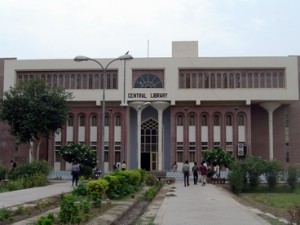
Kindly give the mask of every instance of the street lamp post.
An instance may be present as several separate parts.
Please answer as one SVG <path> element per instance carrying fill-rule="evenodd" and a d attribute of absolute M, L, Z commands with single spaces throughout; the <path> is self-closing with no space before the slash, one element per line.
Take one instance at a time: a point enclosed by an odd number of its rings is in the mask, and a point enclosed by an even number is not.
<path fill-rule="evenodd" d="M 101 150 L 101 156 L 102 160 L 101 167 L 102 177 L 104 174 L 104 162 L 105 142 L 105 94 L 107 79 L 106 75 L 106 71 L 110 64 L 118 60 L 124 60 L 124 61 L 133 59 L 133 57 L 129 54 L 125 54 L 108 62 L 108 64 L 104 67 L 100 62 L 95 59 L 84 56 L 76 56 L 74 59 L 74 61 L 78 62 L 87 61 L 92 61 L 96 63 L 100 66 L 103 71 L 103 85 L 102 90 L 103 88 L 102 97 L 102 131 Z"/>

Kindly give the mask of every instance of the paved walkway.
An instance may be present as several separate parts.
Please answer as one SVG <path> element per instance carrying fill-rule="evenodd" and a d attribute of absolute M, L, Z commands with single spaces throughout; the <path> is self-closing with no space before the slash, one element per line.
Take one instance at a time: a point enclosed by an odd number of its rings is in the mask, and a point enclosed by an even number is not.
<path fill-rule="evenodd" d="M 262 219 L 255 213 L 253 209 L 244 206 L 234 200 L 230 194 L 215 185 L 209 184 L 202 186 L 198 182 L 198 185 L 193 185 L 191 181 L 191 186 L 184 187 L 182 180 L 177 180 L 176 183 L 164 187 L 159 195 L 152 202 L 142 217 L 146 218 L 155 218 L 154 223 L 156 225 L 215 225 L 219 224 L 226 225 L 265 225 L 269 224 Z M 16 191 L 12 192 L 0 193 L 0 208 L 5 207 L 11 207 L 44 198 L 69 192 L 73 190 L 70 180 L 65 182 L 55 183 L 47 186 Z M 164 198 L 165 194 L 168 196 Z"/>
<path fill-rule="evenodd" d="M 254 213 L 253 209 L 243 206 L 232 198 L 225 190 L 212 184 L 207 184 L 203 186 L 199 183 L 195 186 L 191 180 L 189 187 L 184 187 L 182 180 L 177 180 L 175 184 L 173 184 L 167 193 L 167 195 L 176 195 L 174 196 L 165 197 L 159 208 L 154 221 L 154 225 L 222 225 L 265 225 L 269 224 Z"/>
<path fill-rule="evenodd" d="M 22 204 L 33 201 L 53 196 L 58 195 L 69 192 L 73 190 L 73 188 L 71 184 L 71 181 L 66 181 L 64 182 L 54 183 L 50 185 L 42 187 L 31 188 L 29 189 L 24 189 L 16 191 L 0 193 L 0 208 L 4 207 L 4 208 L 16 206 Z"/>

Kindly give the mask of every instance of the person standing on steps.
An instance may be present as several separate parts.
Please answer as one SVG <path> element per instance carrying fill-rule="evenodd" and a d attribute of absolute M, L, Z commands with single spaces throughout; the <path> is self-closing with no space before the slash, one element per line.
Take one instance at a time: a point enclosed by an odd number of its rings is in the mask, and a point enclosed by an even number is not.
<path fill-rule="evenodd" d="M 192 168 L 193 175 L 194 185 L 197 185 L 198 179 L 198 171 L 199 169 L 197 165 L 197 162 L 194 162 L 194 166 Z"/>
<path fill-rule="evenodd" d="M 185 188 L 187 186 L 189 186 L 189 180 L 190 168 L 188 160 L 187 159 L 183 165 L 182 170 L 184 177 L 184 184 Z"/>

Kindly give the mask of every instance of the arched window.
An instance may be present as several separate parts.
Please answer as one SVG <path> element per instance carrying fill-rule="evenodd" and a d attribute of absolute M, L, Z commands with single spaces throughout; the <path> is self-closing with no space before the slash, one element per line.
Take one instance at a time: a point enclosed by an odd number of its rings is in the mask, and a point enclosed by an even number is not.
<path fill-rule="evenodd" d="M 95 115 L 94 114 L 91 118 L 91 126 L 97 126 L 97 116 Z"/>
<path fill-rule="evenodd" d="M 244 126 L 245 124 L 245 120 L 244 122 L 245 118 L 244 120 L 244 115 L 240 114 L 238 117 L 238 126 Z"/>
<path fill-rule="evenodd" d="M 182 115 L 178 115 L 177 118 L 177 126 L 183 126 L 183 116 Z"/>
<path fill-rule="evenodd" d="M 230 115 L 226 115 L 226 126 L 232 126 L 232 116 Z"/>
<path fill-rule="evenodd" d="M 85 119 L 84 115 L 80 115 L 79 120 L 79 126 L 85 126 Z"/>
<path fill-rule="evenodd" d="M 121 119 L 119 115 L 115 116 L 115 126 L 121 126 Z"/>
<path fill-rule="evenodd" d="M 185 88 L 189 89 L 190 87 L 191 89 L 191 84 L 190 86 L 191 81 L 190 74 L 186 74 L 186 84 Z"/>
<path fill-rule="evenodd" d="M 73 127 L 74 121 L 73 122 L 73 117 L 74 116 L 70 115 L 69 114 L 67 122 L 67 126 L 72 127 Z"/>
<path fill-rule="evenodd" d="M 207 115 L 202 115 L 201 120 L 201 125 L 204 126 L 208 126 L 208 119 Z"/>
<path fill-rule="evenodd" d="M 219 115 L 215 115 L 214 118 L 214 126 L 220 126 L 220 116 Z"/>
<path fill-rule="evenodd" d="M 163 85 L 159 77 L 153 74 L 143 74 L 136 80 L 134 84 L 134 88 L 163 88 Z M 180 88 L 183 88 L 183 83 L 181 81 L 183 75 L 181 73 L 180 78 Z"/>
<path fill-rule="evenodd" d="M 189 120 L 189 126 L 195 126 L 195 116 L 194 115 L 190 115 Z"/>

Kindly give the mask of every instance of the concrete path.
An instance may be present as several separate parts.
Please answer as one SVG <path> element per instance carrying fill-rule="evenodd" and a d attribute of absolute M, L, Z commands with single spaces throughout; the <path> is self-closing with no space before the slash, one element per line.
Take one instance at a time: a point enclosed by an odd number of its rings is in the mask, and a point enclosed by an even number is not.
<path fill-rule="evenodd" d="M 164 192 L 160 193 L 161 196 L 156 197 L 149 207 L 153 210 L 148 211 L 148 215 L 144 215 L 151 218 L 155 217 L 154 222 L 155 225 L 220 225 L 265 225 L 269 224 L 258 216 L 253 209 L 244 206 L 233 199 L 231 195 L 216 185 L 208 184 L 204 186 L 191 184 L 189 187 L 184 187 L 182 180 L 177 180 L 176 183 L 163 188 Z M 0 193 L 0 208 L 5 207 L 11 207 L 37 200 L 56 195 L 69 192 L 73 190 L 71 183 L 71 181 L 55 183 L 44 187 L 33 188 L 4 193 Z M 129 209 L 131 206 L 127 206 Z"/>
<path fill-rule="evenodd" d="M 73 189 L 72 184 L 71 186 L 71 181 L 64 181 L 66 182 L 53 183 L 50 185 L 42 187 L 38 187 L 34 188 L 20 190 L 16 191 L 0 193 L 0 208 L 5 207 L 3 208 L 11 207 L 37 200 L 53 196 L 62 194 L 63 193 L 71 192 Z"/>
<path fill-rule="evenodd" d="M 164 199 L 156 215 L 154 222 L 155 225 L 222 225 L 265 225 L 269 224 L 254 213 L 252 209 L 242 205 L 233 199 L 225 190 L 212 184 L 207 184 L 203 186 L 199 183 L 195 186 L 191 180 L 190 182 L 190 186 L 184 187 L 182 180 L 177 180 L 175 184 L 171 185 L 171 189 L 167 193 L 167 195 L 176 195 L 167 197 Z"/>

